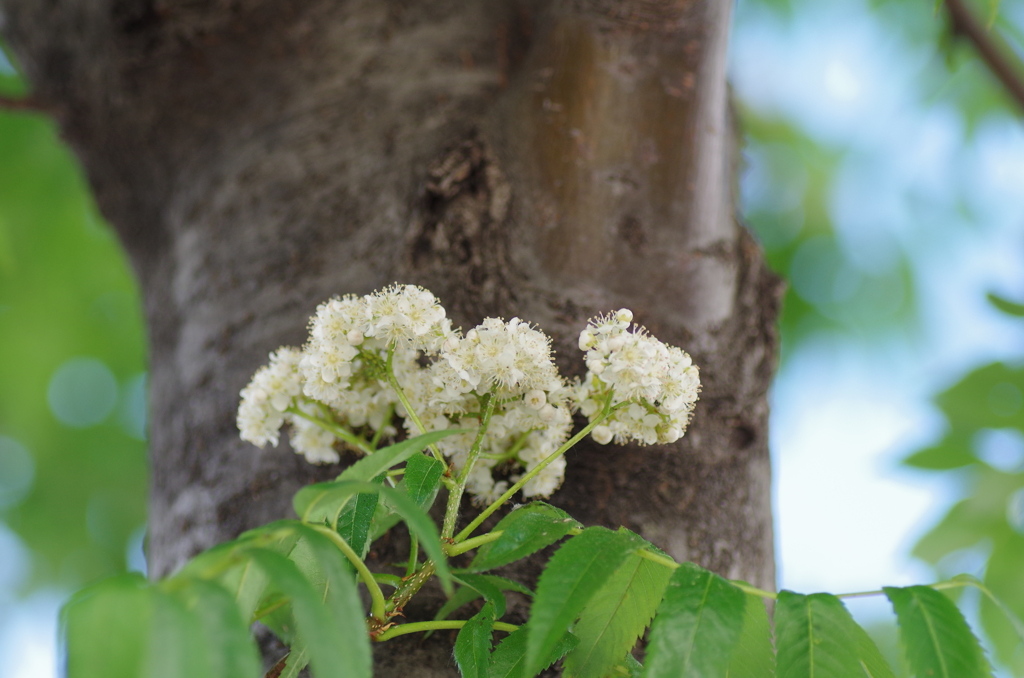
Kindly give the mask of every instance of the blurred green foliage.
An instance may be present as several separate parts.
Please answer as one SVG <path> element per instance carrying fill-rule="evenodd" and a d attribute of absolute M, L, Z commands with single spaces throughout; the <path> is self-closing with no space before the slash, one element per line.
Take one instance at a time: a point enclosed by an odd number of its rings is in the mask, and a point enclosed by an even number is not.
<path fill-rule="evenodd" d="M 77 163 L 59 137 L 54 123 L 41 115 L 0 110 L 0 356 L 0 483 L 0 519 L 11 527 L 31 550 L 31 576 L 25 587 L 48 585 L 75 586 L 125 569 L 127 540 L 144 524 L 147 483 L 145 452 L 145 347 L 138 295 L 115 236 L 97 214 Z M 0 95 L 21 96 L 24 85 L 0 58 Z"/>
<path fill-rule="evenodd" d="M 978 368 L 934 399 L 948 421 L 945 435 L 938 442 L 907 457 L 905 464 L 915 468 L 954 473 L 963 484 L 962 498 L 952 506 L 941 521 L 919 540 L 913 554 L 933 565 L 942 574 L 954 575 L 971 550 L 987 557 L 981 575 L 986 586 L 1019 617 L 1024 618 L 1024 367 L 995 363 Z M 986 633 L 993 642 L 998 659 L 1018 675 L 1024 675 L 1024 649 L 1013 627 L 1003 614 L 987 599 L 981 599 L 981 620 Z M 992 295 L 993 303 L 1003 311 L 1024 318 L 1024 306 Z"/>

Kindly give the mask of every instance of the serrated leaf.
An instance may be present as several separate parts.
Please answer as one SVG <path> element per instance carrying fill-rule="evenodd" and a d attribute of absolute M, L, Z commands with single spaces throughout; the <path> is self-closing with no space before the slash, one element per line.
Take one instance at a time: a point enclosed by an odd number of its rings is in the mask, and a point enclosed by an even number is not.
<path fill-rule="evenodd" d="M 803 595 L 784 590 L 778 594 L 775 610 L 775 622 L 777 657 L 777 674 L 779 678 L 863 678 L 864 674 L 857 653 L 857 641 L 856 624 L 841 601 L 833 595 L 822 593 Z"/>
<path fill-rule="evenodd" d="M 583 610 L 594 595 L 637 548 L 641 545 L 633 535 L 623 532 L 614 532 L 602 527 L 590 527 L 568 541 L 558 549 L 541 574 L 526 627 L 528 631 L 526 660 L 523 678 L 531 678 L 538 672 L 567 629 Z"/>
<path fill-rule="evenodd" d="M 894 672 L 866 630 L 859 625 L 855 625 L 856 640 L 858 657 L 867 678 L 895 678 Z"/>
<path fill-rule="evenodd" d="M 631 654 L 627 654 L 624 663 L 619 667 L 625 669 L 627 678 L 640 678 L 643 674 L 644 666 Z"/>
<path fill-rule="evenodd" d="M 717 575 L 691 563 L 682 563 L 671 575 L 652 627 L 645 660 L 645 678 L 662 678 L 670 676 L 720 676 L 724 674 L 735 647 L 743 631 L 746 600 L 743 592 Z"/>
<path fill-rule="evenodd" d="M 360 557 L 365 557 L 369 547 L 368 536 L 371 525 L 378 503 L 378 494 L 359 493 L 353 500 L 349 501 L 339 515 L 336 526 L 336 531 L 352 548 Z"/>
<path fill-rule="evenodd" d="M 581 613 L 572 633 L 580 639 L 579 646 L 565 658 L 565 675 L 582 678 L 603 678 L 608 671 L 624 660 L 654 616 L 673 573 L 672 569 L 641 557 L 633 552 L 594 595 Z"/>
<path fill-rule="evenodd" d="M 991 673 L 977 641 L 956 605 L 943 594 L 925 586 L 913 586 L 904 588 L 885 587 L 884 591 L 891 602 L 896 613 L 902 640 L 910 667 L 917 675 L 932 678 L 990 678 Z"/>
<path fill-rule="evenodd" d="M 763 599 L 753 594 L 745 594 L 743 630 L 728 666 L 727 678 L 773 678 L 775 671 L 775 653 L 772 643 L 772 634 L 765 603 Z"/>
<path fill-rule="evenodd" d="M 480 611 L 465 624 L 459 631 L 454 648 L 455 659 L 463 678 L 487 678 L 492 645 L 493 627 L 496 617 L 496 611 L 492 603 L 487 602 Z"/>
<path fill-rule="evenodd" d="M 359 460 L 340 474 L 336 480 L 368 481 L 385 472 L 426 449 L 429 445 L 453 434 L 464 432 L 460 429 L 448 429 L 440 431 L 431 432 L 382 448 Z"/>
<path fill-rule="evenodd" d="M 488 604 L 492 605 L 495 618 L 499 619 L 504 615 L 506 607 L 506 601 L 501 589 L 497 586 L 485 576 L 467 573 L 455 576 L 455 580 L 475 590 L 480 593 Z"/>
<path fill-rule="evenodd" d="M 308 647 L 311 664 L 317 678 L 347 678 L 369 676 L 368 667 L 365 671 L 358 662 L 350 667 L 348 662 L 356 658 L 347 657 L 339 640 L 345 632 L 344 627 L 322 602 L 320 595 L 304 578 L 294 563 L 277 553 L 256 547 L 251 553 L 255 563 L 268 574 L 276 588 L 288 595 L 301 637 Z"/>
<path fill-rule="evenodd" d="M 445 465 L 432 457 L 421 454 L 410 457 L 406 465 L 403 479 L 400 488 L 418 505 L 426 511 L 430 508 L 439 488 L 440 480 L 444 473 Z"/>
<path fill-rule="evenodd" d="M 1019 317 L 1024 317 L 1024 304 L 1017 303 L 990 292 L 987 296 L 989 302 L 993 304 L 997 308 L 1005 313 Z"/>
<path fill-rule="evenodd" d="M 338 514 L 353 495 L 364 493 L 379 493 L 406 523 L 411 533 L 417 536 L 423 549 L 435 564 L 438 576 L 446 593 L 452 595 L 451 575 L 436 527 L 427 514 L 405 494 L 391 488 L 358 481 L 334 481 L 336 482 L 307 486 L 295 496 L 296 511 L 303 505 L 304 511 L 300 512 L 303 522 L 316 523 L 326 521 L 333 527 Z M 300 496 L 307 490 L 313 491 L 300 501 Z"/>
<path fill-rule="evenodd" d="M 481 546 L 468 569 L 475 571 L 489 570 L 521 559 L 563 538 L 570 530 L 580 527 L 579 523 L 562 510 L 542 502 L 535 502 L 511 511 L 495 526 L 494 531 L 503 531 L 497 540 Z"/>
<path fill-rule="evenodd" d="M 259 673 L 261 665 L 258 651 L 249 632 L 248 616 L 244 619 L 240 616 L 238 604 L 224 588 L 212 582 L 192 579 L 183 587 L 176 586 L 173 594 L 180 599 L 192 611 L 209 652 L 210 675 L 220 678 L 251 678 Z"/>
<path fill-rule="evenodd" d="M 488 678 L 521 678 L 527 643 L 527 631 L 525 627 L 521 627 L 507 636 L 495 649 L 491 657 L 491 663 L 488 673 Z M 563 657 L 575 647 L 579 641 L 573 634 L 566 632 L 557 643 L 539 670 L 543 670 Z"/>

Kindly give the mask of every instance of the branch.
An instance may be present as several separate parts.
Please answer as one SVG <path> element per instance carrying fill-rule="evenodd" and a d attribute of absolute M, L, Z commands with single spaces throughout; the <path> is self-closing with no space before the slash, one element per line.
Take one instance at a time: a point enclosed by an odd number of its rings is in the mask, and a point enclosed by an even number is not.
<path fill-rule="evenodd" d="M 953 33 L 968 38 L 990 70 L 1001 83 L 1007 92 L 1016 102 L 1024 113 L 1024 77 L 1020 63 L 1008 56 L 998 42 L 998 38 L 976 20 L 962 0 L 944 0 L 949 14 Z"/>

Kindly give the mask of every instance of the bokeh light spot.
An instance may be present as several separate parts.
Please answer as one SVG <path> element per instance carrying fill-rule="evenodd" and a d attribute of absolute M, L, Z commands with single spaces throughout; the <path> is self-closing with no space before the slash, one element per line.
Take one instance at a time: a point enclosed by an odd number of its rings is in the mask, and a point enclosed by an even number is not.
<path fill-rule="evenodd" d="M 91 358 L 75 358 L 63 363 L 55 372 L 48 387 L 48 400 L 52 413 L 62 423 L 73 428 L 83 428 L 99 424 L 107 418 L 117 402 L 118 392 L 117 382 L 111 370 L 101 361 Z"/>
<path fill-rule="evenodd" d="M 34 476 L 34 461 L 27 448 L 13 438 L 0 435 L 0 509 L 19 503 L 31 487 Z"/>
<path fill-rule="evenodd" d="M 1024 434 L 1015 429 L 986 429 L 978 432 L 974 442 L 974 446 L 979 458 L 994 468 L 1006 472 L 1015 472 L 1024 467 Z"/>

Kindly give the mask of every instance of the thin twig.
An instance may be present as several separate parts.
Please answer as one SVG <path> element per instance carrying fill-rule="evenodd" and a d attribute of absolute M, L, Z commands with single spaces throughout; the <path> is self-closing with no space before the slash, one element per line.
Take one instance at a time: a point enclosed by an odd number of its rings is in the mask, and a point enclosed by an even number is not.
<path fill-rule="evenodd" d="M 1006 91 L 1015 101 L 1023 113 L 1024 111 L 1024 67 L 1015 59 L 1010 56 L 996 34 L 988 29 L 975 19 L 962 0 L 945 0 L 945 5 L 949 13 L 952 29 L 955 34 L 965 37 L 971 42 L 989 69 L 1001 83 Z"/>
<path fill-rule="evenodd" d="M 25 111 L 46 113 L 49 110 L 39 101 L 32 97 L 14 98 L 0 95 L 0 110 L 13 111 Z"/>

